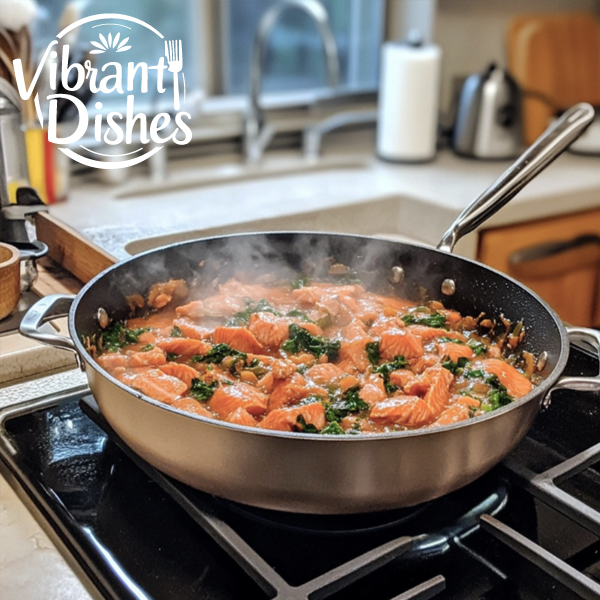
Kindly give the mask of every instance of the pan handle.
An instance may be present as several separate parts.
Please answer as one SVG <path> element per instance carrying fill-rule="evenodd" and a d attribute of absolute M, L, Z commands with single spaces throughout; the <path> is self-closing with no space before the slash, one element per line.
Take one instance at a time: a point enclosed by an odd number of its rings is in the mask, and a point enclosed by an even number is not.
<path fill-rule="evenodd" d="M 555 389 L 568 389 L 580 391 L 600 391 L 600 366 L 599 367 L 599 374 L 593 377 L 573 376 L 566 376 L 560 377 L 554 386 L 546 393 L 545 404 L 550 400 L 550 396 Z M 588 328 L 578 327 L 566 327 L 570 342 L 582 342 L 593 347 L 598 356 L 600 365 L 600 331 Z"/>
<path fill-rule="evenodd" d="M 445 233 L 437 248 L 451 253 L 457 241 L 466 234 L 474 230 L 504 206 L 536 176 L 573 143 L 585 130 L 594 119 L 595 113 L 593 106 L 586 103 L 580 103 L 566 110 L 493 184 L 469 205 L 457 218 Z"/>
<path fill-rule="evenodd" d="M 79 365 L 82 369 L 82 363 L 73 340 L 69 337 L 47 332 L 40 329 L 45 322 L 68 315 L 71 305 L 75 298 L 74 295 L 53 294 L 42 298 L 31 307 L 26 313 L 22 319 L 19 328 L 20 333 L 25 336 L 50 346 L 74 352 L 76 354 Z"/>

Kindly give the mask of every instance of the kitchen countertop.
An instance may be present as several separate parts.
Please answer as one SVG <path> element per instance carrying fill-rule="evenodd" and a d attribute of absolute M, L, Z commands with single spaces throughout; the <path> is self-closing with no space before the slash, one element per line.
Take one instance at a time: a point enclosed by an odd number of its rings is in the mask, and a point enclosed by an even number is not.
<path fill-rule="evenodd" d="M 49 536 L 31 514 L 21 499 L 9 484 L 5 477 L 11 477 L 10 473 L 4 472 L 0 477 L 0 599 L 7 600 L 88 600 L 100 597 L 91 586 L 87 590 L 77 575 L 78 567 L 67 562 L 55 544 Z M 0 408 L 56 392 L 69 387 L 77 387 L 86 384 L 85 376 L 77 370 L 38 379 L 0 390 Z M 85 576 L 79 574 L 85 581 Z"/>
<path fill-rule="evenodd" d="M 394 232 L 382 231 L 378 233 L 407 235 L 424 243 L 435 244 L 449 224 L 467 204 L 503 172 L 511 161 L 481 162 L 459 158 L 447 151 L 439 153 L 435 161 L 426 164 L 400 165 L 381 162 L 359 150 L 364 144 L 342 144 L 338 135 L 329 148 L 328 157 L 343 145 L 345 158 L 361 162 L 361 167 L 350 167 L 227 183 L 206 187 L 178 189 L 159 194 L 146 194 L 138 197 L 118 198 L 137 185 L 149 183 L 146 176 L 136 176 L 117 188 L 83 180 L 75 181 L 68 201 L 50 207 L 50 213 L 74 227 L 117 258 L 128 257 L 126 245 L 137 239 L 196 230 L 200 234 L 250 229 L 263 218 L 279 224 L 286 215 L 338 207 L 350 210 L 359 205 L 384 199 L 397 205 L 400 217 Z M 76 599 L 87 600 L 94 591 L 87 590 L 5 480 L 0 476 L 0 595 L 4 600 L 41 598 L 67 600 Z M 488 223 L 494 226 L 503 225 L 600 207 L 600 163 L 598 158 L 563 155 Z M 0 407 L 52 391 L 53 387 L 86 383 L 83 374 L 75 370 L 0 390 Z M 170 165 L 170 180 L 176 185 L 207 162 L 217 170 L 220 159 L 186 159 Z M 467 236 L 457 249 L 464 255 L 475 256 L 477 236 Z M 296 152 L 269 153 L 267 160 L 274 156 L 298 160 Z M 372 144 L 372 135 L 356 133 L 353 139 L 365 139 Z M 6 350 L 0 350 L 0 368 L 5 358 Z"/>
<path fill-rule="evenodd" d="M 223 158 L 185 159 L 171 163 L 168 180 L 156 188 L 168 188 L 160 193 L 147 193 L 133 197 L 122 197 L 141 187 L 152 189 L 147 174 L 137 175 L 120 186 L 112 187 L 94 182 L 75 181 L 68 201 L 50 206 L 50 213 L 72 226 L 119 259 L 127 257 L 126 245 L 134 240 L 193 230 L 191 237 L 268 227 L 271 220 L 274 227 L 296 228 L 294 219 L 280 217 L 337 207 L 342 208 L 340 230 L 352 228 L 344 223 L 343 215 L 351 213 L 353 207 L 386 198 L 394 201 L 399 217 L 392 231 L 363 231 L 369 233 L 408 235 L 423 243 L 435 245 L 449 225 L 463 209 L 508 167 L 512 161 L 478 161 L 458 157 L 448 150 L 440 152 L 433 162 L 421 164 L 393 164 L 378 160 L 363 150 L 373 146 L 372 133 L 363 131 L 334 136 L 325 153 L 325 160 L 349 161 L 363 166 L 351 166 L 240 181 L 223 182 L 217 185 L 177 188 L 197 174 L 227 169 Z M 600 164 L 599 158 L 564 154 L 485 225 L 498 226 L 589 209 L 600 206 Z M 297 151 L 276 151 L 267 154 L 266 161 L 302 162 Z M 456 249 L 465 256 L 474 257 L 476 252 L 476 236 L 467 236 Z M 172 238 L 166 237 L 160 243 L 168 243 Z"/>

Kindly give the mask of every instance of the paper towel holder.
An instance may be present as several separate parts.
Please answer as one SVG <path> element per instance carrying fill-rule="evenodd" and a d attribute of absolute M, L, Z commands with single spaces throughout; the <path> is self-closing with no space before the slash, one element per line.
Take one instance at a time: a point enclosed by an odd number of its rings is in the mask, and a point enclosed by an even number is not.
<path fill-rule="evenodd" d="M 424 163 L 434 159 L 437 151 L 441 50 L 437 45 L 426 44 L 422 32 L 417 28 L 411 28 L 404 40 L 387 42 L 382 46 L 381 74 L 379 96 L 376 155 L 380 160 L 395 163 Z"/>

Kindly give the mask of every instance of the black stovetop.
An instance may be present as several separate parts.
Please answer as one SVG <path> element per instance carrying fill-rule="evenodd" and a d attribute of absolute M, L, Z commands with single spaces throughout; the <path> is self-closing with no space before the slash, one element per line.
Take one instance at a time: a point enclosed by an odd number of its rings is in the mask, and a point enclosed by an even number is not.
<path fill-rule="evenodd" d="M 102 594 L 107 598 L 126 599 L 306 599 L 333 598 L 385 600 L 413 598 L 549 599 L 600 598 L 600 394 L 561 391 L 554 394 L 552 406 L 538 417 L 533 430 L 503 464 L 464 489 L 418 507 L 375 514 L 331 517 L 292 515 L 246 507 L 198 492 L 159 473 L 125 447 L 100 416 L 90 393 L 65 394 L 7 409 L 1 412 L 0 457 L 14 485 L 20 486 Z M 573 349 L 567 373 L 591 375 L 598 368 L 595 359 Z"/>

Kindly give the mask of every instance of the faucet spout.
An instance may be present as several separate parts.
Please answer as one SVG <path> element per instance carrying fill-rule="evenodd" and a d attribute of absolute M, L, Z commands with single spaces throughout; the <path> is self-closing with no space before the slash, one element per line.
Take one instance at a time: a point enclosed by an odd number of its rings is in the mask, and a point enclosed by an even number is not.
<path fill-rule="evenodd" d="M 338 50 L 336 41 L 330 26 L 329 19 L 326 9 L 319 0 L 282 0 L 265 11 L 260 21 L 255 35 L 251 62 L 249 104 L 245 118 L 244 129 L 244 149 L 247 162 L 256 163 L 260 161 L 265 150 L 273 137 L 274 131 L 265 124 L 264 112 L 260 104 L 261 87 L 268 39 L 271 32 L 283 13 L 290 9 L 300 9 L 312 18 L 322 39 L 326 61 L 328 82 L 330 87 L 338 87 L 340 79 L 340 72 Z"/>

